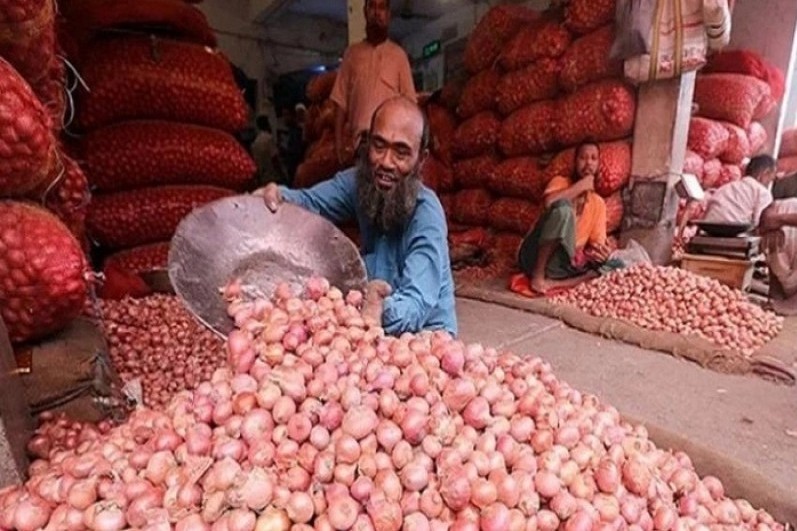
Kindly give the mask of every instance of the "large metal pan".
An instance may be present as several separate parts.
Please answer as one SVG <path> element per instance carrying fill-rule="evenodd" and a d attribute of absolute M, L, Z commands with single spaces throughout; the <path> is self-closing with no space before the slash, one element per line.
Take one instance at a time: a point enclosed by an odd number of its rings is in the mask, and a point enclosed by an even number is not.
<path fill-rule="evenodd" d="M 220 335 L 225 336 L 232 330 L 233 324 L 226 311 L 227 305 L 218 290 L 233 280 L 239 278 L 246 298 L 270 297 L 278 283 L 287 282 L 298 291 L 311 276 L 320 275 L 345 292 L 354 289 L 363 289 L 366 282 L 366 272 L 361 256 L 354 244 L 333 225 L 321 217 L 296 206 L 284 203 L 275 214 L 266 209 L 262 198 L 254 196 L 236 196 L 219 200 L 196 209 L 180 223 L 170 245 L 168 270 L 171 284 L 188 309 L 203 323 Z"/>

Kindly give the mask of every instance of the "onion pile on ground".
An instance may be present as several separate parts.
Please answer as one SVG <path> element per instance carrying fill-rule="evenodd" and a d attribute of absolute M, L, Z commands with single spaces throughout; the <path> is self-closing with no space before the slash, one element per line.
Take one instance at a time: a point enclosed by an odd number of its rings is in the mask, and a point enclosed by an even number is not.
<path fill-rule="evenodd" d="M 321 279 L 312 279 L 302 299 L 280 285 L 273 301 L 232 301 L 229 310 L 238 327 L 227 339 L 229 367 L 217 370 L 210 381 L 175 396 L 163 412 L 141 407 L 123 424 L 106 431 L 88 429 L 74 435 L 79 444 L 72 450 L 53 447 L 45 430 L 30 449 L 40 458 L 31 465 L 31 478 L 25 485 L 0 492 L 0 528 L 32 531 L 41 528 L 117 531 L 127 527 L 147 529 L 258 531 L 283 530 L 515 530 L 667 529 L 708 531 L 718 525 L 780 530 L 784 527 L 746 501 L 727 498 L 718 478 L 697 476 L 688 456 L 655 448 L 644 429 L 624 423 L 616 410 L 558 380 L 546 362 L 455 341 L 445 332 L 430 332 L 390 339 L 361 315 L 361 293 L 343 294 Z M 225 293 L 233 298 L 240 288 L 232 284 Z"/>
<path fill-rule="evenodd" d="M 782 318 L 748 301 L 744 294 L 713 279 L 675 268 L 640 265 L 614 272 L 594 281 L 585 283 L 551 300 L 556 303 L 574 306 L 594 316 L 622 319 L 647 329 L 701 337 L 721 347 L 750 355 L 778 335 L 784 325 Z"/>
<path fill-rule="evenodd" d="M 168 295 L 154 295 L 142 299 L 106 300 L 100 301 L 105 333 L 109 343 L 112 362 L 123 381 L 141 380 L 145 405 L 152 407 L 165 406 L 174 395 L 186 389 L 195 389 L 200 382 L 210 379 L 214 371 L 225 364 L 224 341 L 196 321 L 185 309 L 177 297 Z"/>

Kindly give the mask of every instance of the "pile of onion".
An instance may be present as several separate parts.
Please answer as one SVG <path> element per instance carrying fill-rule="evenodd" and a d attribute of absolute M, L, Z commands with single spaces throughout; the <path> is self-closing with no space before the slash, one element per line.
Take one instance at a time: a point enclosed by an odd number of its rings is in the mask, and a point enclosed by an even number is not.
<path fill-rule="evenodd" d="M 366 324 L 361 313 L 362 294 L 353 291 L 345 296 L 322 279 L 311 280 L 302 299 L 281 285 L 272 300 L 238 300 L 238 285 L 228 286 L 229 310 L 238 327 L 227 340 L 228 367 L 215 371 L 211 379 L 176 395 L 163 411 L 141 407 L 124 423 L 109 430 L 75 434 L 74 449 L 48 444 L 47 433 L 40 433 L 28 483 L 0 492 L 0 529 L 51 529 L 117 531 L 125 528 L 186 531 L 361 530 L 578 530 L 710 530 L 719 525 L 772 530 L 785 529 L 772 516 L 742 500 L 729 499 L 717 477 L 699 477 L 686 454 L 657 449 L 643 428 L 622 422 L 617 410 L 560 382 L 545 361 L 460 343 L 441 331 L 385 337 L 381 329 Z"/>
<path fill-rule="evenodd" d="M 209 380 L 215 370 L 224 366 L 226 357 L 224 341 L 196 321 L 188 312 L 176 296 L 158 294 L 139 299 L 107 300 L 100 301 L 103 327 L 109 343 L 111 360 L 123 381 L 130 382 L 137 379 L 141 381 L 145 405 L 158 408 L 165 407 L 173 396 L 181 391 L 195 389 L 200 382 Z"/>
<path fill-rule="evenodd" d="M 748 356 L 752 354 L 779 334 L 783 326 L 783 318 L 748 301 L 744 294 L 711 278 L 694 274 L 681 269 L 644 264 L 614 272 L 553 298 L 553 302 L 574 306 L 594 316 L 621 319 L 647 329 L 700 337 L 726 349 Z"/>

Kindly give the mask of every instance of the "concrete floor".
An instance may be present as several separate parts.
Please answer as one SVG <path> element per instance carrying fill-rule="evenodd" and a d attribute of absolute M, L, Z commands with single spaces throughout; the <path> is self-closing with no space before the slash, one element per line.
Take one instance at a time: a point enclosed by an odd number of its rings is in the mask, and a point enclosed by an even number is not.
<path fill-rule="evenodd" d="M 650 351 L 589 335 L 569 328 L 556 320 L 496 305 L 458 298 L 457 305 L 461 340 L 509 349 L 515 353 L 540 356 L 552 364 L 558 376 L 580 390 L 595 394 L 614 406 L 622 413 L 643 423 L 657 426 L 725 456 L 761 474 L 787 499 L 797 501 L 797 388 L 770 383 L 754 376 L 740 377 L 720 374 L 658 352 Z"/>

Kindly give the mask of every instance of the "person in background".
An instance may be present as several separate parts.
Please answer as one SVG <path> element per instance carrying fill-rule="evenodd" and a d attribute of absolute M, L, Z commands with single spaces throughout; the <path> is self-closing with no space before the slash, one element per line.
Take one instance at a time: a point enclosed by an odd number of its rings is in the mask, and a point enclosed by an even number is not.
<path fill-rule="evenodd" d="M 381 103 L 394 96 L 401 95 L 413 101 L 417 99 L 408 58 L 402 48 L 388 38 L 390 18 L 390 0 L 366 0 L 364 8 L 366 21 L 366 40 L 350 45 L 346 50 L 330 97 L 336 106 L 335 121 L 335 147 L 338 160 L 342 163 L 346 158 L 346 152 L 359 146 L 363 135 L 369 128 L 373 112 Z M 347 123 L 350 131 L 345 131 Z"/>
<path fill-rule="evenodd" d="M 420 171 L 428 155 L 429 130 L 424 114 L 413 101 L 403 97 L 396 97 L 385 101 L 374 112 L 366 143 L 358 156 L 357 166 L 339 173 L 331 179 L 304 190 L 294 190 L 270 184 L 254 193 L 263 196 L 267 207 L 274 212 L 283 201 L 295 204 L 321 215 L 334 223 L 356 218 L 361 234 L 361 248 L 370 282 L 366 288 L 364 314 L 382 325 L 386 332 L 393 335 L 424 330 L 444 330 L 455 335 L 457 330 L 453 279 L 450 264 L 445 214 L 435 193 L 421 183 Z"/>
<path fill-rule="evenodd" d="M 285 129 L 280 136 L 280 151 L 287 176 L 286 182 L 289 184 L 293 182 L 298 167 L 302 160 L 304 153 L 304 146 L 302 130 L 297 120 L 296 112 L 294 107 L 288 107 L 283 110 L 282 117 Z"/>
<path fill-rule="evenodd" d="M 751 159 L 746 168 L 746 175 L 740 180 L 726 184 L 717 189 L 707 200 L 707 207 L 704 221 L 716 223 L 747 223 L 758 226 L 761 215 L 765 208 L 771 204 L 773 199 L 770 187 L 776 176 L 776 162 L 774 158 L 768 155 L 760 155 Z"/>
<path fill-rule="evenodd" d="M 759 231 L 764 240 L 764 248 L 770 273 L 770 299 L 774 310 L 778 313 L 784 315 L 797 315 L 797 197 L 775 201 L 763 211 L 760 221 Z"/>
<path fill-rule="evenodd" d="M 279 158 L 279 154 L 269 121 L 268 116 L 261 115 L 256 118 L 256 124 L 258 133 L 253 142 L 251 147 L 252 155 L 257 166 L 258 172 L 257 179 L 258 185 L 263 185 L 269 182 L 284 180 L 284 176 Z"/>
<path fill-rule="evenodd" d="M 306 131 L 307 107 L 302 103 L 297 103 L 294 109 L 295 110 L 296 122 L 302 133 L 302 141 L 304 144 L 306 136 Z"/>
<path fill-rule="evenodd" d="M 609 250 L 606 245 L 606 204 L 594 190 L 594 181 L 599 169 L 600 159 L 599 145 L 592 142 L 585 142 L 577 147 L 575 154 L 575 171 L 572 177 L 558 176 L 552 179 L 546 188 L 544 195 L 545 211 L 528 235 L 524 238 L 518 253 L 518 264 L 520 271 L 528 277 L 532 290 L 542 295 L 551 290 L 571 288 L 591 278 L 597 277 L 597 273 L 586 267 L 589 262 L 602 263 L 609 258 Z"/>

